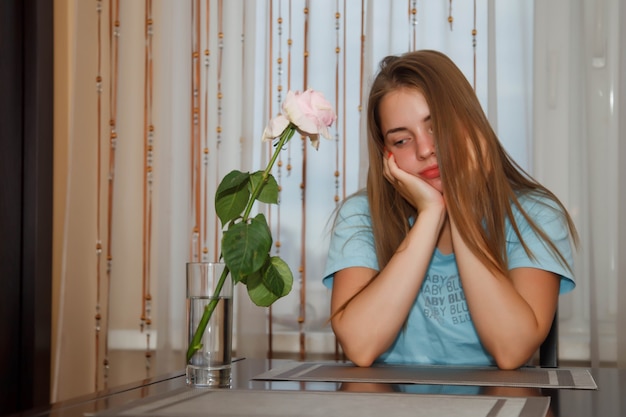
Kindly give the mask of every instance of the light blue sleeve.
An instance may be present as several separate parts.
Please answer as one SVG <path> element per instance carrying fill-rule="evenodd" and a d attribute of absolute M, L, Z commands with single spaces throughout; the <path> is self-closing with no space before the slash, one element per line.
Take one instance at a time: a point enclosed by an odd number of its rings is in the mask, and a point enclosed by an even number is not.
<path fill-rule="evenodd" d="M 340 208 L 332 231 L 324 275 L 323 284 L 328 288 L 332 288 L 334 274 L 338 271 L 350 267 L 364 267 L 379 270 L 375 251 L 371 220 L 367 198 L 365 195 L 356 195 L 347 199 Z"/>
<path fill-rule="evenodd" d="M 530 249 L 535 258 L 529 257 L 507 221 L 507 253 L 510 269 L 521 267 L 532 267 L 552 272 L 560 276 L 560 293 L 564 294 L 574 289 L 575 285 L 573 274 L 573 259 L 572 246 L 568 227 L 564 215 L 559 207 L 550 200 L 534 197 L 520 199 L 525 210 L 537 225 L 541 227 L 550 239 L 564 256 L 567 264 L 563 265 L 560 259 L 550 248 L 532 229 L 528 223 L 517 210 L 514 210 L 516 221 L 525 243 Z"/>

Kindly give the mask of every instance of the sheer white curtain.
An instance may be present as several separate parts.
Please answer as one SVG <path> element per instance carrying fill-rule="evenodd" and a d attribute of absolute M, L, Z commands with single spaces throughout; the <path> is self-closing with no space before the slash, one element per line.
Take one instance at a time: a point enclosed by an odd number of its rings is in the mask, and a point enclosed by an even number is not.
<path fill-rule="evenodd" d="M 434 48 L 449 54 L 469 78 L 509 154 L 554 190 L 572 210 L 582 233 L 583 251 L 577 265 L 579 288 L 562 300 L 561 355 L 567 359 L 590 359 L 590 346 L 601 345 L 592 337 L 595 330 L 612 337 L 615 354 L 619 334 L 623 361 L 624 335 L 619 332 L 617 290 L 626 291 L 617 281 L 625 235 L 612 225 L 625 223 L 618 215 L 624 206 L 623 185 L 618 182 L 617 154 L 624 156 L 617 139 L 617 69 L 609 65 L 619 59 L 617 0 L 541 2 L 480 0 L 468 2 L 441 2 L 368 0 L 363 2 L 328 0 L 206 1 L 152 0 L 154 74 L 152 116 L 155 125 L 151 269 L 152 325 L 148 332 L 138 330 L 141 303 L 143 146 L 145 29 L 145 1 L 120 0 L 120 20 L 115 189 L 110 239 L 114 250 L 110 282 L 96 283 L 96 161 L 99 148 L 105 162 L 110 152 L 106 143 L 96 143 L 96 93 L 97 51 L 102 50 L 104 93 L 109 91 L 111 76 L 108 34 L 103 27 L 104 41 L 98 42 L 95 5 L 78 0 L 55 2 L 56 11 L 65 15 L 69 26 L 55 39 L 57 55 L 56 90 L 60 93 L 55 124 L 67 128 L 55 134 L 55 305 L 53 395 L 54 401 L 93 391 L 96 373 L 102 387 L 102 355 L 107 350 L 148 350 L 155 352 L 147 369 L 142 360 L 133 379 L 181 368 L 184 340 L 184 264 L 189 260 L 193 225 L 190 163 L 193 29 L 194 4 L 200 3 L 202 16 L 210 5 L 209 41 L 198 50 L 211 49 L 208 70 L 202 72 L 202 96 L 207 96 L 205 134 L 209 142 L 208 166 L 220 168 L 210 171 L 206 201 L 210 208 L 216 181 L 233 168 L 249 171 L 263 168 L 269 155 L 268 146 L 259 140 L 266 123 L 279 109 L 278 85 L 298 91 L 308 87 L 321 91 L 336 107 L 339 117 L 334 140 L 322 142 L 318 151 L 308 147 L 304 172 L 302 146 L 297 137 L 283 155 L 283 169 L 275 171 L 283 190 L 279 208 L 265 208 L 275 237 L 280 236 L 280 254 L 290 265 L 296 281 L 292 293 L 272 306 L 274 352 L 298 352 L 298 332 L 305 331 L 307 353 L 333 352 L 334 340 L 327 324 L 329 293 L 321 284 L 326 252 L 328 219 L 336 205 L 335 196 L 342 198 L 362 186 L 367 164 L 360 105 L 381 57 L 413 49 Z M 252 306 L 240 287 L 236 312 L 237 352 L 243 356 L 265 356 L 268 348 L 267 310 Z M 591 46 L 578 53 L 593 23 L 586 20 L 594 4 L 603 4 L 607 63 L 604 68 L 586 67 Z M 94 318 L 99 289 L 108 340 L 95 341 Z M 604 70 L 607 76 L 599 79 L 612 101 L 580 87 Z M 605 107 L 608 125 L 587 117 L 594 97 Z M 102 95 L 102 137 L 108 139 L 109 94 Z M 306 316 L 302 328 L 297 321 L 303 285 L 306 291 Z M 596 327 L 588 298 L 595 290 L 600 327 Z M 599 213 L 593 228 L 607 235 L 593 235 L 589 223 L 590 213 Z M 105 165 L 100 172 L 105 189 L 110 173 Z M 104 23 L 112 2 L 101 1 Z M 111 376 L 125 365 L 109 362 Z M 223 49 L 219 49 L 218 30 L 223 30 Z M 167 356 L 180 357 L 180 362 L 158 360 Z M 207 224 L 208 236 L 215 234 L 213 221 Z M 107 213 L 106 199 L 100 199 L 100 210 Z M 417 6 L 416 22 L 407 11 Z M 615 242 L 609 249 L 600 249 L 603 242 Z M 609 172 L 594 170 L 596 166 L 611 167 Z M 304 61 L 305 50 L 309 54 L 305 78 Z M 217 103 L 218 75 L 222 96 Z M 612 191 L 601 195 L 589 194 L 604 189 Z M 476 28 L 476 49 L 471 34 Z M 218 124 L 221 142 L 216 145 Z M 102 230 L 109 226 L 103 217 Z"/>
<path fill-rule="evenodd" d="M 623 367 L 626 362 L 625 329 L 626 311 L 619 300 L 624 298 L 626 289 L 622 278 L 626 271 L 623 254 L 625 246 L 624 213 L 626 193 L 620 161 L 626 154 L 624 143 L 624 124 L 619 122 L 624 113 L 624 24 L 626 11 L 622 1 L 614 0 L 535 2 L 535 41 L 534 160 L 535 174 L 562 197 L 570 209 L 579 228 L 582 244 L 578 255 L 576 269 L 578 284 L 577 290 L 563 298 L 561 303 L 560 352 L 564 359 L 590 361 L 594 365 L 617 362 Z"/>

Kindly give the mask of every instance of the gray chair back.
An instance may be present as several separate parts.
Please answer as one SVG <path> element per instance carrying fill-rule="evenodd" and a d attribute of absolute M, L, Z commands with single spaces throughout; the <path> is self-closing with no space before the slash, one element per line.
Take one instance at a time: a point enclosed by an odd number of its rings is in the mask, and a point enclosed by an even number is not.
<path fill-rule="evenodd" d="M 558 368 L 558 309 L 555 314 L 551 328 L 546 338 L 540 347 L 539 356 L 540 367 L 547 368 Z"/>

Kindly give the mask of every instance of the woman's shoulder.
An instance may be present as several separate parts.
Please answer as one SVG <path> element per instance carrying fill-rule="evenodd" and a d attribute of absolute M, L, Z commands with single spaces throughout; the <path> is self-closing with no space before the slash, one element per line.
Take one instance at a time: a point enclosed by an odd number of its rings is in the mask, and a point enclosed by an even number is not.
<path fill-rule="evenodd" d="M 540 192 L 533 191 L 518 195 L 519 207 L 514 206 L 513 211 L 515 219 L 519 226 L 527 225 L 527 221 L 520 211 L 520 209 L 538 226 L 554 238 L 567 236 L 568 232 L 566 214 L 563 207 L 552 197 Z"/>
<path fill-rule="evenodd" d="M 561 205 L 550 196 L 538 191 L 530 191 L 518 195 L 518 201 L 522 209 L 531 217 L 539 216 L 560 217 L 564 214 Z"/>
<path fill-rule="evenodd" d="M 341 202 L 335 211 L 334 226 L 335 229 L 357 226 L 364 226 L 371 227 L 371 218 L 367 194 L 362 192 L 358 192 L 351 195 Z"/>
<path fill-rule="evenodd" d="M 340 217 L 344 217 L 350 215 L 358 215 L 360 214 L 369 216 L 370 211 L 369 208 L 369 204 L 367 194 L 365 191 L 361 190 L 351 195 L 344 200 L 341 204 L 339 208 Z"/>

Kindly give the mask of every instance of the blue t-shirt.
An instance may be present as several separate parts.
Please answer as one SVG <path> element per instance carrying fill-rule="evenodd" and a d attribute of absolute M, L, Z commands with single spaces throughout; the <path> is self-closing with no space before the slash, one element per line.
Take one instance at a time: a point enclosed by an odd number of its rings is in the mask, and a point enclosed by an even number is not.
<path fill-rule="evenodd" d="M 420 291 L 409 313 L 408 319 L 390 348 L 378 358 L 376 362 L 393 363 L 467 365 L 494 365 L 494 360 L 483 347 L 471 319 L 458 271 L 454 254 L 445 255 L 435 249 Z M 339 210 L 331 239 L 323 282 L 326 287 L 332 288 L 334 272 L 350 267 L 364 267 L 379 270 L 374 244 L 368 201 L 364 193 L 348 199 Z M 509 269 L 521 267 L 531 267 L 550 271 L 560 276 L 560 294 L 571 291 L 575 286 L 572 274 L 564 267 L 532 229 L 517 209 L 513 207 L 515 219 L 526 244 L 534 255 L 534 260 L 528 256 L 507 220 L 506 226 L 507 250 Z M 565 257 L 569 265 L 574 265 L 568 227 L 560 210 L 552 200 L 535 196 L 521 196 L 520 201 L 524 209 L 533 221 L 542 228 Z"/>

